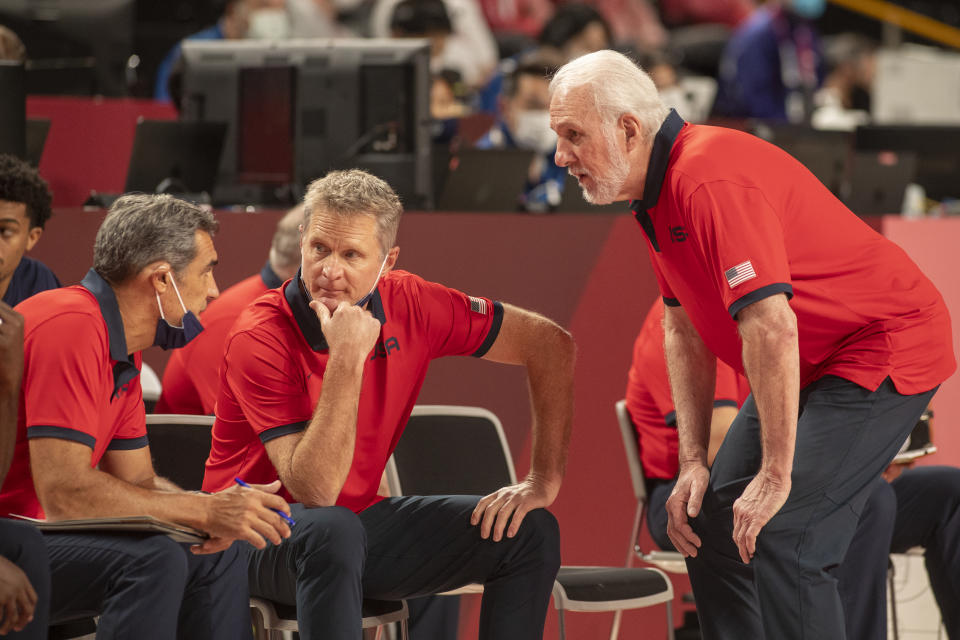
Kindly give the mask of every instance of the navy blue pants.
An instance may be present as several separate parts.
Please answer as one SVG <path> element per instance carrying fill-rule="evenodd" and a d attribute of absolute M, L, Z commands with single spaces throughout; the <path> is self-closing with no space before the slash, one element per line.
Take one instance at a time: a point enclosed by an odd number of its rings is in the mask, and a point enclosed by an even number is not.
<path fill-rule="evenodd" d="M 845 638 L 845 620 L 835 572 L 846 554 L 875 481 L 899 449 L 936 390 L 905 397 L 897 392 L 889 378 L 874 392 L 834 376 L 825 376 L 802 389 L 790 496 L 779 512 L 768 522 L 757 538 L 757 551 L 749 566 L 742 563 L 732 537 L 732 507 L 761 465 L 760 423 L 753 397 L 749 396 L 732 424 L 714 462 L 700 515 L 690 523 L 704 542 L 696 558 L 687 558 L 687 567 L 696 600 L 704 640 L 719 638 L 838 639 Z"/>
<path fill-rule="evenodd" d="M 247 545 L 251 594 L 297 606 L 300 635 L 306 639 L 358 639 L 361 635 L 361 603 L 363 598 L 394 600 L 441 592 L 472 583 L 484 583 L 479 638 L 521 640 L 541 639 L 553 582 L 560 565 L 559 532 L 555 517 L 541 508 L 528 513 L 515 537 L 497 542 L 480 538 L 480 530 L 468 521 L 479 496 L 411 496 L 386 499 L 357 514 L 343 507 L 306 508 L 299 504 L 292 505 L 292 516 L 297 523 L 289 540 L 261 551 Z"/>
<path fill-rule="evenodd" d="M 245 583 L 246 567 L 238 544 L 219 554 L 197 556 L 190 553 L 187 546 L 175 542 L 163 535 L 121 534 L 76 534 L 48 533 L 43 536 L 50 562 L 52 590 L 51 603 L 51 623 L 99 614 L 97 640 L 188 640 L 228 640 L 252 638 L 248 591 Z"/>
<path fill-rule="evenodd" d="M 38 597 L 33 619 L 22 631 L 8 633 L 5 637 L 9 639 L 24 640 L 46 640 L 50 597 L 50 575 L 48 558 L 42 535 L 38 531 L 28 524 L 0 518 L 0 555 L 19 567 L 28 578 Z"/>
<path fill-rule="evenodd" d="M 952 640 L 960 640 L 960 502 L 960 469 L 952 467 L 928 466 L 905 470 L 892 484 L 878 480 L 848 553 L 837 573 L 847 621 L 847 638 L 881 639 L 886 638 L 886 575 L 888 554 L 903 552 L 914 547 L 923 547 L 926 567 L 933 593 L 939 606 L 948 637 Z"/>

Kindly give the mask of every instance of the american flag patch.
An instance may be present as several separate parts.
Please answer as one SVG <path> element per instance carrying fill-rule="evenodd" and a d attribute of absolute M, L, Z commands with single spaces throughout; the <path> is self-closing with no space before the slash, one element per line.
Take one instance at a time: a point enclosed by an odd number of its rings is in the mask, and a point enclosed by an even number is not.
<path fill-rule="evenodd" d="M 469 297 L 470 303 L 470 307 L 473 312 L 485 315 L 487 314 L 487 302 L 483 299 L 471 296 Z"/>
<path fill-rule="evenodd" d="M 752 265 L 751 261 L 747 260 L 725 271 L 725 277 L 731 289 L 746 281 L 758 277 Z"/>

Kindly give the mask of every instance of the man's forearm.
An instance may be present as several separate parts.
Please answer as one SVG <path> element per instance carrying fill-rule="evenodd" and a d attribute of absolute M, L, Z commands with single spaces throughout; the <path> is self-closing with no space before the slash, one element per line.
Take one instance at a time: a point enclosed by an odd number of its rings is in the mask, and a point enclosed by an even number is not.
<path fill-rule="evenodd" d="M 762 447 L 762 470 L 778 478 L 789 479 L 793 462 L 799 406 L 799 352 L 796 319 L 784 300 L 765 309 L 753 309 L 759 302 L 742 310 L 739 328 L 743 344 L 742 358 L 745 370 L 757 408 L 760 422 Z"/>
<path fill-rule="evenodd" d="M 575 354 L 575 344 L 568 333 L 557 327 L 552 337 L 540 352 L 542 357 L 533 359 L 527 366 L 533 415 L 531 475 L 544 479 L 558 489 L 564 473 L 573 415 L 573 389 Z"/>
<path fill-rule="evenodd" d="M 12 460 L 16 440 L 18 395 L 17 391 L 12 393 L 4 391 L 0 393 L 0 485 L 1 487 Z"/>
<path fill-rule="evenodd" d="M 357 362 L 353 359 L 338 359 L 331 356 L 324 374 L 322 391 L 313 415 L 304 435 L 297 444 L 290 461 L 289 481 L 285 480 L 285 484 L 297 500 L 309 506 L 329 506 L 335 503 L 348 475 L 354 455 L 358 411 L 364 361 Z"/>
<path fill-rule="evenodd" d="M 670 320 L 670 313 L 681 313 L 667 309 L 664 323 L 665 341 L 664 345 L 671 390 L 674 401 L 678 434 L 679 464 L 694 463 L 706 465 L 712 412 L 712 401 L 715 387 L 716 359 L 690 324 Z"/>

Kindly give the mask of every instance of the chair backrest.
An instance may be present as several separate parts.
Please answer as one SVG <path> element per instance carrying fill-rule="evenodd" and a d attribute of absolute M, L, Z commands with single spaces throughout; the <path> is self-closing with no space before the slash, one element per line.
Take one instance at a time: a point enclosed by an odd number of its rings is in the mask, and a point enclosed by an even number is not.
<path fill-rule="evenodd" d="M 492 412 L 481 408 L 453 406 L 418 405 L 414 409 L 388 465 L 387 474 L 392 495 L 484 495 L 516 482 L 516 475 L 508 445 L 500 422 Z"/>
<path fill-rule="evenodd" d="M 646 488 L 642 465 L 637 440 L 637 434 L 626 406 L 626 401 L 622 399 L 615 404 L 615 408 L 631 479 L 635 496 L 638 501 L 646 501 Z"/>
<path fill-rule="evenodd" d="M 212 436 L 213 416 L 165 414 L 148 414 L 146 418 L 148 437 L 156 473 L 170 480 L 185 490 L 200 490 L 202 485 L 205 463 L 210 451 Z"/>
<path fill-rule="evenodd" d="M 153 412 L 162 391 L 162 384 L 160 379 L 154 370 L 144 361 L 141 368 L 140 379 L 145 410 L 149 414 Z"/>

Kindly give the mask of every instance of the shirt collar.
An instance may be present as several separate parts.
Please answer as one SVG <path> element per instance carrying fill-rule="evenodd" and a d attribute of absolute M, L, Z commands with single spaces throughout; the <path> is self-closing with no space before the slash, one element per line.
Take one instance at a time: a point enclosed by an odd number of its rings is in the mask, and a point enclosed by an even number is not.
<path fill-rule="evenodd" d="M 132 356 L 128 353 L 122 319 L 115 294 L 112 288 L 92 267 L 83 279 L 80 284 L 94 296 L 98 304 L 107 327 L 110 349 L 110 357 L 115 363 L 113 368 L 114 386 L 113 396 L 117 395 L 119 390 L 135 378 L 139 373 Z"/>
<path fill-rule="evenodd" d="M 297 273 L 293 279 L 288 282 L 284 290 L 284 295 L 301 332 L 313 351 L 317 352 L 327 350 L 328 346 L 315 312 L 309 306 L 310 299 L 302 284 L 301 270 L 298 269 Z M 378 286 L 371 298 L 367 307 L 371 314 L 383 325 L 386 321 L 385 313 Z"/>
<path fill-rule="evenodd" d="M 269 261 L 267 261 L 261 271 L 260 274 L 261 279 L 268 289 L 272 289 L 277 288 L 283 284 L 283 280 L 274 272 L 270 265 Z"/>
<path fill-rule="evenodd" d="M 658 200 L 668 166 L 671 151 L 674 143 L 679 133 L 686 123 L 674 108 L 672 108 L 655 136 L 647 168 L 643 196 L 642 200 L 634 200 L 630 204 L 632 210 L 656 250 L 660 251 L 658 245 L 648 211 L 655 206 Z"/>

